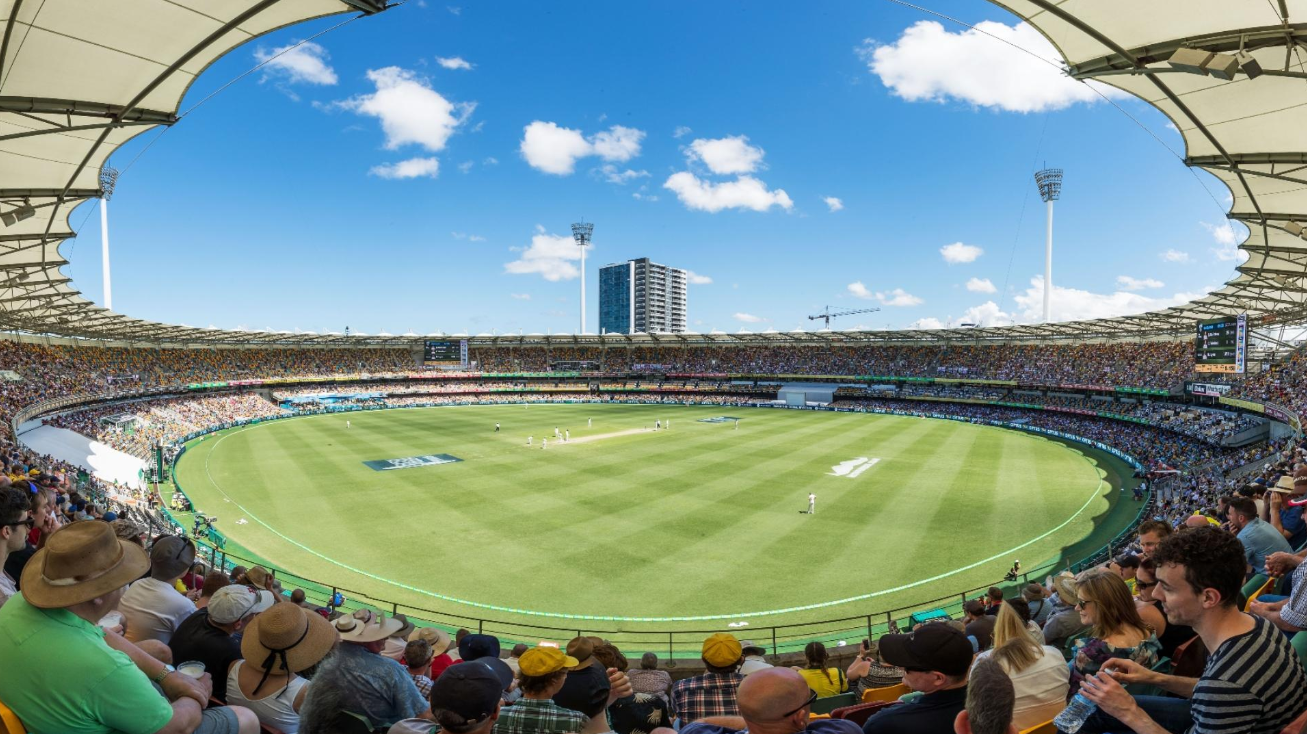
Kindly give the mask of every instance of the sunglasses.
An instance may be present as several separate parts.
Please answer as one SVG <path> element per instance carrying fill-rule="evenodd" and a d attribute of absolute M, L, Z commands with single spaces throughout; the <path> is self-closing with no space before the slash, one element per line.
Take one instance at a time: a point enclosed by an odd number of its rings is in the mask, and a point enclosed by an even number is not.
<path fill-rule="evenodd" d="M 34 518 L 30 517 L 11 523 L 5 523 L 2 527 L 9 527 L 24 526 L 29 529 L 34 528 L 36 522 Z"/>
<path fill-rule="evenodd" d="M 1149 583 L 1143 582 L 1136 579 L 1136 584 L 1137 588 L 1142 589 L 1146 589 L 1151 588 L 1158 585 L 1160 582 L 1156 581 Z"/>
<path fill-rule="evenodd" d="M 187 548 L 191 549 L 194 555 L 196 551 L 196 547 L 192 541 L 184 536 L 174 535 L 162 535 L 155 539 L 154 543 L 157 544 L 167 538 L 178 538 L 184 542 L 178 549 L 173 560 L 180 560 Z"/>
<path fill-rule="evenodd" d="M 782 715 L 782 718 L 786 718 L 795 714 L 810 706 L 817 700 L 818 696 L 816 691 L 812 690 L 808 699 L 800 706 Z"/>

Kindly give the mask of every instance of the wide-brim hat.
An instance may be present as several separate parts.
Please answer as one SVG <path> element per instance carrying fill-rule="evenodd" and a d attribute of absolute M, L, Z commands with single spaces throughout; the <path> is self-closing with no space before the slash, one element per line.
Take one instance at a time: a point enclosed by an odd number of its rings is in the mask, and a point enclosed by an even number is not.
<path fill-rule="evenodd" d="M 241 651 L 246 663 L 258 670 L 275 674 L 298 673 L 320 662 L 332 649 L 338 638 L 333 626 L 317 613 L 287 601 L 277 603 L 253 619 L 244 631 L 241 643 Z"/>
<path fill-rule="evenodd" d="M 143 576 L 150 569 L 150 559 L 142 547 L 118 538 L 110 524 L 101 522 L 86 522 L 67 525 L 50 535 L 46 545 L 35 553 L 24 568 L 21 579 L 22 595 L 34 607 L 46 609 L 67 607 L 97 598 L 121 588 Z"/>
<path fill-rule="evenodd" d="M 573 669 L 583 669 L 591 665 L 593 661 L 593 654 L 594 644 L 590 638 L 583 636 L 579 636 L 569 641 L 566 646 L 566 654 L 571 657 L 575 658 L 577 662 Z"/>
<path fill-rule="evenodd" d="M 1069 606 L 1072 606 L 1079 602 L 1078 591 L 1078 584 L 1074 576 L 1065 572 L 1054 578 L 1054 589 L 1062 603 Z"/>
<path fill-rule="evenodd" d="M 398 620 L 374 613 L 369 609 L 356 610 L 352 615 L 340 617 L 334 621 L 335 630 L 340 636 L 340 640 L 348 642 L 365 643 L 383 640 L 394 635 L 404 624 Z"/>
<path fill-rule="evenodd" d="M 453 643 L 449 634 L 442 629 L 434 627 L 421 627 L 414 630 L 408 635 L 408 641 L 423 640 L 429 643 L 434 655 L 438 656 L 448 651 Z"/>
<path fill-rule="evenodd" d="M 393 636 L 404 638 L 406 642 L 408 637 L 415 629 L 415 625 L 402 613 L 393 614 L 393 619 L 399 620 L 403 626 Z"/>

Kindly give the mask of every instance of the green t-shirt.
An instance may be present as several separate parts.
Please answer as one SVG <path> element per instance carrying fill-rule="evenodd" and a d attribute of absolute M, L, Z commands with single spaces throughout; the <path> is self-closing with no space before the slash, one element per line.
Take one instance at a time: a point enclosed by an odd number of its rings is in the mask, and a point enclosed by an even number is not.
<path fill-rule="evenodd" d="M 13 710 L 31 734 L 152 734 L 165 726 L 172 718 L 172 707 L 128 657 L 105 644 L 103 630 L 63 609 L 42 610 L 32 606 L 19 594 L 0 607 L 0 683 L 0 700 Z"/>

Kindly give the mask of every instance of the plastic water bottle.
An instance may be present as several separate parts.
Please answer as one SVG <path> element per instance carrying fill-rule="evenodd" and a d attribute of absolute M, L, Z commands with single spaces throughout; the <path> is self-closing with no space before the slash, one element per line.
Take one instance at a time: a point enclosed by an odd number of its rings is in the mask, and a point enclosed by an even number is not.
<path fill-rule="evenodd" d="M 1054 720 L 1054 724 L 1058 731 L 1070 734 L 1078 732 L 1088 718 L 1096 711 L 1097 707 L 1092 701 L 1077 693 L 1068 705 Z"/>

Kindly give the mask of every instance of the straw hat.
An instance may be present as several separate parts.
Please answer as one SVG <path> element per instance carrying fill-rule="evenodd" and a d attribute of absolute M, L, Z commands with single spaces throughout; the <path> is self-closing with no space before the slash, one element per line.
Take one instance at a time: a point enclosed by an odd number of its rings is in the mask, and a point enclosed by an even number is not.
<path fill-rule="evenodd" d="M 342 616 L 335 620 L 334 625 L 342 641 L 364 643 L 383 640 L 395 634 L 404 625 L 401 621 L 378 614 L 366 609 L 361 609 L 348 616 Z"/>
<path fill-rule="evenodd" d="M 1074 605 L 1079 602 L 1078 591 L 1078 584 L 1074 576 L 1067 572 L 1064 572 L 1054 579 L 1054 589 L 1062 603 L 1069 606 Z"/>
<path fill-rule="evenodd" d="M 247 664 L 260 671 L 278 674 L 303 671 L 321 661 L 333 647 L 337 639 L 336 631 L 321 615 L 290 602 L 279 602 L 254 618 L 243 633 L 241 652 Z"/>
<path fill-rule="evenodd" d="M 414 630 L 408 637 L 408 641 L 412 641 L 420 639 L 428 642 L 432 649 L 433 655 L 438 656 L 445 653 L 450 649 L 452 641 L 448 633 L 442 629 L 434 627 L 422 627 Z"/>
<path fill-rule="evenodd" d="M 23 570 L 21 584 L 23 595 L 27 602 L 37 608 L 64 608 L 108 594 L 143 576 L 150 569 L 150 559 L 142 547 L 117 538 L 111 525 L 101 522 L 80 522 L 65 526 L 52 534 L 44 547 L 35 553 Z"/>

